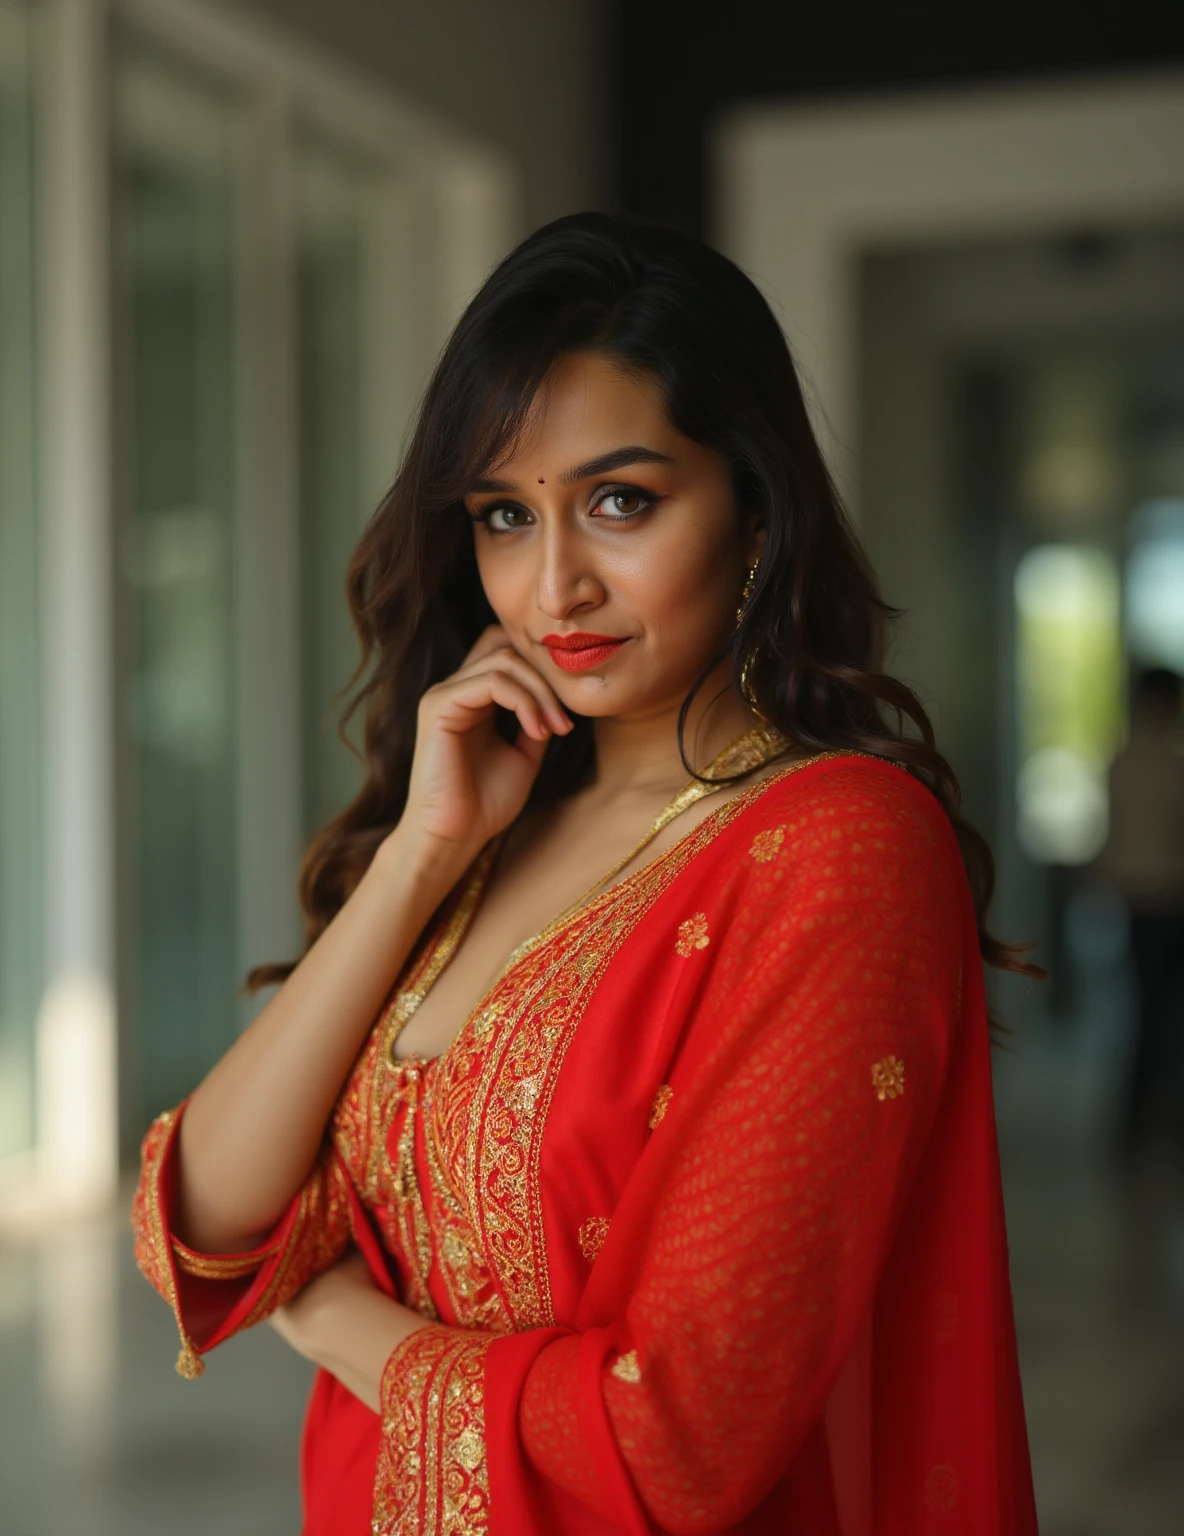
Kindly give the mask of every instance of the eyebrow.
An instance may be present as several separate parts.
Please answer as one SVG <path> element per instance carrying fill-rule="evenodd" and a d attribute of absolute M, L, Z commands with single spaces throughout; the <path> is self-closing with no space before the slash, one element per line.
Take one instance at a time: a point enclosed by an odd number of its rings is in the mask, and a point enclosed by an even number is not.
<path fill-rule="evenodd" d="M 606 452 L 562 472 L 558 477 L 560 484 L 570 485 L 596 475 L 605 474 L 632 464 L 645 463 L 673 463 L 673 456 L 639 445 L 627 445 Z M 473 481 L 471 488 L 472 493 L 508 493 L 517 489 L 513 483 L 484 476 Z"/>

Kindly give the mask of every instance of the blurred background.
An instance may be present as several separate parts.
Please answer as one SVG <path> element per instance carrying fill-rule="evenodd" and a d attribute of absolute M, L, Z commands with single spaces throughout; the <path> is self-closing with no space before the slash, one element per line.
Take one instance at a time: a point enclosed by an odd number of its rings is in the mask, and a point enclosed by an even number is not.
<path fill-rule="evenodd" d="M 355 767 L 335 736 L 335 698 L 355 662 L 341 585 L 348 552 L 396 466 L 409 414 L 450 324 L 490 266 L 530 227 L 583 206 L 630 208 L 705 234 L 744 265 L 774 303 L 806 378 L 819 430 L 891 602 L 905 610 L 893 664 L 924 696 L 1000 867 L 994 930 L 1035 940 L 1052 982 L 995 988 L 1011 1034 L 995 1061 L 1018 1322 L 1039 1505 L 1045 1536 L 1167 1536 L 1184 1528 L 1184 799 L 1179 674 L 1184 672 L 1184 13 L 1178 4 L 963 6 L 546 0 L 0 0 L 0 1532 L 5 1536 L 217 1530 L 259 1536 L 298 1530 L 297 1444 L 308 1370 L 266 1329 L 235 1343 L 195 1385 L 173 1376 L 173 1322 L 133 1270 L 126 1224 L 129 1173 L 146 1123 L 193 1086 L 249 1017 L 236 989 L 248 965 L 295 950 L 294 875 L 306 837 L 350 795 Z"/>

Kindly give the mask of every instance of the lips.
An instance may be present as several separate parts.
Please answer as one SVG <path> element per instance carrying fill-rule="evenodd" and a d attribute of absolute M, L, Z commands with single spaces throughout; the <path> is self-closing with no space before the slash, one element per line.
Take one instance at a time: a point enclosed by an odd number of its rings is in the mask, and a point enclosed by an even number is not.
<path fill-rule="evenodd" d="M 553 634 L 542 637 L 553 663 L 565 671 L 587 670 L 604 662 L 626 642 L 623 638 L 580 632 L 567 635 Z"/>

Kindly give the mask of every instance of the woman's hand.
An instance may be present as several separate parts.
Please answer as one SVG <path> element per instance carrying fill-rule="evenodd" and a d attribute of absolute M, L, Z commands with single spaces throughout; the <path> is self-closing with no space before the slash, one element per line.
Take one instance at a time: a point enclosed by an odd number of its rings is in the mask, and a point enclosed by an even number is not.
<path fill-rule="evenodd" d="M 316 1359 L 324 1341 L 322 1325 L 327 1315 L 331 1316 L 335 1308 L 360 1291 L 376 1289 L 365 1260 L 357 1250 L 352 1249 L 337 1264 L 312 1281 L 289 1302 L 274 1312 L 269 1320 L 272 1326 L 293 1349 L 311 1359 Z"/>
<path fill-rule="evenodd" d="M 419 705 L 416 747 L 400 841 L 406 847 L 408 833 L 431 844 L 463 849 L 469 858 L 516 817 L 524 805 L 552 734 L 569 732 L 573 725 L 547 680 L 511 647 L 505 629 L 495 624 L 486 629 L 455 674 L 426 691 Z M 515 743 L 507 743 L 494 731 L 495 709 L 500 705 L 516 714 L 520 728 Z"/>
<path fill-rule="evenodd" d="M 485 843 L 509 824 L 524 805 L 551 734 L 572 728 L 546 680 L 509 647 L 504 629 L 488 628 L 456 674 L 429 690 L 421 702 L 407 810 L 341 908 L 286 982 L 189 1099 L 181 1121 L 177 1235 L 204 1252 L 235 1253 L 279 1219 L 316 1164 L 335 1102 L 407 957 L 439 905 Z M 500 740 L 493 727 L 498 705 L 513 710 L 521 728 L 513 745 Z"/>
<path fill-rule="evenodd" d="M 424 1318 L 393 1300 L 375 1286 L 364 1258 L 354 1250 L 343 1260 L 308 1285 L 291 1302 L 276 1311 L 269 1320 L 276 1332 L 296 1351 L 331 1373 L 372 1410 L 379 1411 L 382 1374 L 392 1352 L 413 1332 L 426 1325 Z"/>

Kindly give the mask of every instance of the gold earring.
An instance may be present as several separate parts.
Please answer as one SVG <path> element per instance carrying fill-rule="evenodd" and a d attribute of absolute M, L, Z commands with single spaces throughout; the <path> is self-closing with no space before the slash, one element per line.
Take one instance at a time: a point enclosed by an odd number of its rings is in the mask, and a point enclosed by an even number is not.
<path fill-rule="evenodd" d="M 748 569 L 736 615 L 737 625 L 742 621 L 745 607 L 753 589 L 760 564 L 759 556 Z"/>

